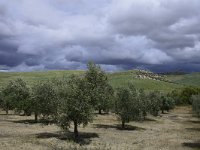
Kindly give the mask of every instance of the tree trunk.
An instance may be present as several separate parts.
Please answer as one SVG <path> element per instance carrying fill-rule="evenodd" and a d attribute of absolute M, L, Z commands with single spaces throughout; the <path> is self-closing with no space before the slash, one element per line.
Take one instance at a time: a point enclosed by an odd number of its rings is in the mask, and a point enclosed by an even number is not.
<path fill-rule="evenodd" d="M 24 111 L 23 116 L 28 116 L 25 114 L 27 114 L 25 110 Z"/>
<path fill-rule="evenodd" d="M 164 110 L 162 108 L 162 114 L 164 114 Z"/>
<path fill-rule="evenodd" d="M 99 114 L 102 114 L 101 109 L 99 109 Z"/>
<path fill-rule="evenodd" d="M 125 127 L 125 122 L 126 121 L 122 120 L 122 129 L 126 128 Z"/>
<path fill-rule="evenodd" d="M 146 114 L 147 115 L 146 111 L 143 111 L 143 120 L 147 119 L 146 118 Z"/>
<path fill-rule="evenodd" d="M 27 110 L 24 110 L 24 116 L 31 116 L 31 111 Z"/>
<path fill-rule="evenodd" d="M 35 121 L 37 124 L 38 120 L 38 115 L 35 111 Z"/>
<path fill-rule="evenodd" d="M 8 115 L 9 111 L 10 110 L 6 109 L 6 115 Z"/>
<path fill-rule="evenodd" d="M 78 125 L 77 121 L 74 121 L 74 136 L 76 141 L 78 141 Z"/>

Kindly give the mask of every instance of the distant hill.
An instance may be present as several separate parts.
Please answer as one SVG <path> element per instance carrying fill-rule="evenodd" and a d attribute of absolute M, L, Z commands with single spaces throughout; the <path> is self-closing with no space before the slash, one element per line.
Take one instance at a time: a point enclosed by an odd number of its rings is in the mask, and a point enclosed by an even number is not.
<path fill-rule="evenodd" d="M 106 73 L 108 74 L 109 81 L 111 85 L 115 88 L 126 86 L 131 82 L 134 83 L 137 88 L 142 88 L 148 91 L 152 90 L 156 90 L 164 92 L 168 92 L 173 90 L 182 88 L 185 86 L 199 86 L 200 88 L 200 73 L 182 74 L 169 74 L 165 75 L 155 74 L 151 72 L 139 70 L 131 70 L 127 71 L 110 73 Z M 0 87 L 4 86 L 9 80 L 12 80 L 18 78 L 22 78 L 26 81 L 27 81 L 29 85 L 31 85 L 37 82 L 37 81 L 46 80 L 50 78 L 58 77 L 67 76 L 74 74 L 79 75 L 83 74 L 85 71 L 64 70 L 66 71 L 54 71 L 32 72 L 0 72 Z"/>
<path fill-rule="evenodd" d="M 167 75 L 167 79 L 175 83 L 176 83 L 189 86 L 200 86 L 200 73 L 190 73 L 190 74 L 174 75 Z"/>
<path fill-rule="evenodd" d="M 150 73 L 146 73 L 136 70 L 129 70 L 131 71 L 120 72 L 110 73 L 109 76 L 108 74 L 111 85 L 116 88 L 119 87 L 123 86 L 127 86 L 128 83 L 132 82 L 138 88 L 142 88 L 148 91 L 155 90 L 161 91 L 164 92 L 168 92 L 175 89 L 179 89 L 183 87 L 181 84 L 172 83 L 172 82 L 164 80 L 163 77 L 159 78 L 156 74 Z"/>
<path fill-rule="evenodd" d="M 181 71 L 176 71 L 174 72 L 169 72 L 159 73 L 157 74 L 166 75 L 183 75 L 188 74 L 188 73 Z"/>

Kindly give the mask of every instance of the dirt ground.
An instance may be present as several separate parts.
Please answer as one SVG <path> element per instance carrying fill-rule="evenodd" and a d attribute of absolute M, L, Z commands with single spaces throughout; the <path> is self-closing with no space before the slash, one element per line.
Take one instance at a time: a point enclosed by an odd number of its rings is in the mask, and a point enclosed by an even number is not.
<path fill-rule="evenodd" d="M 79 128 L 81 140 L 79 144 L 72 141 L 72 133 L 73 127 L 68 133 L 61 132 L 60 128 L 53 124 L 49 125 L 45 125 L 41 123 L 36 124 L 32 122 L 34 116 L 27 117 L 15 115 L 4 115 L 2 110 L 0 114 L 0 150 L 66 150 L 71 150 L 75 149 L 86 150 L 139 150 L 181 150 L 200 149 L 200 119 L 194 117 L 191 111 L 191 108 L 185 107 L 179 107 L 167 114 L 164 114 L 158 117 L 149 117 L 148 121 L 140 122 L 130 122 L 126 130 L 120 130 L 118 125 L 120 124 L 115 115 L 111 114 L 107 115 L 98 115 L 93 122 L 84 128 L 81 125 Z"/>

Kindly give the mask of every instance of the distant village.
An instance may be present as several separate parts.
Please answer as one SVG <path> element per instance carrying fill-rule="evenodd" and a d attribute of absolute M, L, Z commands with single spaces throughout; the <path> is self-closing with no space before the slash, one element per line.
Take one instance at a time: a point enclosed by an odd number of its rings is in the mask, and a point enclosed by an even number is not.
<path fill-rule="evenodd" d="M 143 79 L 147 79 L 156 80 L 163 81 L 167 82 L 168 81 L 164 75 L 157 74 L 149 71 L 143 70 L 135 70 L 137 71 L 136 74 L 135 78 Z"/>

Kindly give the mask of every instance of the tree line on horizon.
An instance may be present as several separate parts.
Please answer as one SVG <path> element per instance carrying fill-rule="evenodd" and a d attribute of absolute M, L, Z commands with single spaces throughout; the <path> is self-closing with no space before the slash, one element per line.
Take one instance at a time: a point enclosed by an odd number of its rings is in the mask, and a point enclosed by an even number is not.
<path fill-rule="evenodd" d="M 145 120 L 148 114 L 158 116 L 160 112 L 168 111 L 174 108 L 176 104 L 181 104 L 179 101 L 180 96 L 183 96 L 184 102 L 192 104 L 191 100 L 194 101 L 193 105 L 194 111 L 199 113 L 200 105 L 199 96 L 191 96 L 199 93 L 192 91 L 195 89 L 187 89 L 180 94 L 179 92 L 175 91 L 169 94 L 163 94 L 157 91 L 146 92 L 142 89 L 137 89 L 132 82 L 126 87 L 122 87 L 115 89 L 110 85 L 106 74 L 100 67 L 92 62 L 88 62 L 88 69 L 84 75 L 78 76 L 73 75 L 71 76 L 64 76 L 61 78 L 54 78 L 47 81 L 41 81 L 31 87 L 22 79 L 11 80 L 7 85 L 4 86 L 0 92 L 0 105 L 2 109 L 6 111 L 7 115 L 9 110 L 15 110 L 17 113 L 29 116 L 34 113 L 36 123 L 40 117 L 54 122 L 59 125 L 63 130 L 68 130 L 73 123 L 74 131 L 74 136 L 77 141 L 78 137 L 78 127 L 81 123 L 85 126 L 94 119 L 96 110 L 99 114 L 111 112 L 116 114 L 121 121 L 121 128 L 125 130 L 127 122 L 138 120 Z"/>

